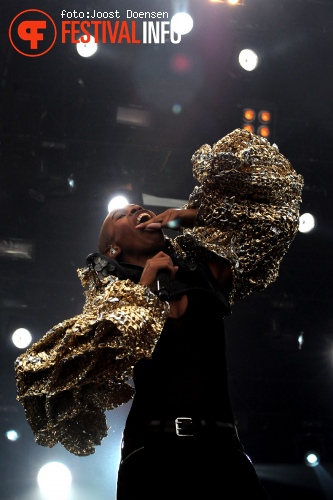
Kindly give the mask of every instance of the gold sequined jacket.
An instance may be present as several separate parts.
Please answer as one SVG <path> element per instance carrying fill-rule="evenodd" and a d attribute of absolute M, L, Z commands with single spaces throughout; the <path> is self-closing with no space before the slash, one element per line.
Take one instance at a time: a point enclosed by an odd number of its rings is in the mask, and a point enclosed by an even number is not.
<path fill-rule="evenodd" d="M 21 403 L 38 444 L 51 447 L 59 442 L 72 453 L 82 456 L 91 454 L 109 432 L 105 413 L 127 402 L 133 397 L 134 389 L 129 383 L 134 364 L 143 357 L 150 357 L 168 316 L 169 304 L 161 301 L 146 287 L 110 276 L 97 284 L 89 268 L 77 270 L 83 286 L 88 288 L 82 313 L 55 326 L 16 359 L 15 368 L 18 399 Z M 232 270 L 233 280 L 230 303 L 251 293 L 260 291 L 276 280 L 281 261 L 298 230 L 303 177 L 295 172 L 289 161 L 268 141 L 245 130 L 236 129 L 212 146 L 205 144 L 192 155 L 193 175 L 198 183 L 184 208 L 199 208 L 194 229 L 186 229 L 171 242 L 177 252 L 192 258 L 208 259 L 211 252 L 229 260 Z"/>

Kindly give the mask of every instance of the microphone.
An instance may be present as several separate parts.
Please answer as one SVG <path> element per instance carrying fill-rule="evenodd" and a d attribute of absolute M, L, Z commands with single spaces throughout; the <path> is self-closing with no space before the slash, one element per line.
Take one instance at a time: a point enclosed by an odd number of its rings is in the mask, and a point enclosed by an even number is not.
<path fill-rule="evenodd" d="M 160 270 L 157 274 L 156 278 L 157 286 L 158 297 L 163 301 L 168 301 L 170 297 L 170 274 L 168 271 L 164 270 Z"/>

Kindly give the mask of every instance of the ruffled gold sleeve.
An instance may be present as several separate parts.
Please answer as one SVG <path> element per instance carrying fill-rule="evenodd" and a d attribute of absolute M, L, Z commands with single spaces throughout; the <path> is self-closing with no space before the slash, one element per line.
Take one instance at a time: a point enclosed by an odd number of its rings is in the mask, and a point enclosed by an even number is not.
<path fill-rule="evenodd" d="M 85 293 L 85 305 L 82 313 L 57 325 L 45 334 L 43 338 L 18 357 L 15 363 L 15 369 L 17 388 L 17 398 L 21 403 L 38 444 L 51 447 L 60 442 L 69 452 L 82 456 L 92 454 L 108 432 L 105 411 L 113 409 L 127 402 L 133 395 L 134 390 L 127 380 L 131 379 L 133 364 L 142 357 L 150 357 L 168 315 L 169 304 L 159 300 L 148 288 L 135 284 L 131 281 L 108 277 L 102 282 L 93 278 L 93 272 L 87 268 L 78 271 L 83 286 L 90 286 Z"/>
<path fill-rule="evenodd" d="M 231 263 L 233 278 L 233 287 L 230 298 L 231 303 L 253 291 L 260 291 L 276 280 L 281 260 L 285 254 L 296 234 L 299 226 L 299 211 L 304 178 L 296 173 L 289 161 L 280 153 L 276 145 L 271 145 L 267 140 L 242 129 L 237 129 L 221 139 L 212 147 L 205 144 L 192 155 L 193 173 L 199 185 L 194 188 L 186 208 L 198 208 L 198 214 L 194 229 L 184 229 L 184 234 L 176 239 L 188 253 L 201 247 L 227 259 Z"/>

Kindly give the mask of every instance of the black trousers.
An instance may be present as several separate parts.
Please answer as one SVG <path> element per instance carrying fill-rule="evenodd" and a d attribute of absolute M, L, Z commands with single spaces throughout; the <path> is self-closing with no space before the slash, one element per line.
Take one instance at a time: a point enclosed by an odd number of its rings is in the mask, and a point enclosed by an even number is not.
<path fill-rule="evenodd" d="M 116 500 L 208 500 L 212 499 L 235 500 L 252 498 L 256 500 L 267 500 L 269 497 L 262 486 L 251 461 L 244 452 L 236 434 L 231 429 L 222 429 L 217 432 L 191 436 L 179 436 L 175 434 L 153 433 L 146 435 L 143 442 L 137 442 L 131 437 L 125 436 L 121 462 L 118 471 L 117 492 Z"/>

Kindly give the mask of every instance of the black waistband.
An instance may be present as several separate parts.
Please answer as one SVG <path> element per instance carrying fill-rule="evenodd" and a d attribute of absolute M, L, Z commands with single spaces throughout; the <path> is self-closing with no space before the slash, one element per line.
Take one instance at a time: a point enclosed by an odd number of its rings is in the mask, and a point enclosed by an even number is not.
<path fill-rule="evenodd" d="M 204 432 L 214 432 L 222 430 L 228 431 L 229 430 L 237 436 L 237 428 L 231 423 L 213 420 L 197 419 L 193 419 L 190 417 L 177 417 L 176 419 L 168 420 L 151 420 L 147 422 L 146 429 L 150 432 L 155 432 L 175 434 L 180 437 L 185 436 L 192 436 L 201 434 Z"/>
<path fill-rule="evenodd" d="M 154 434 L 167 435 L 179 437 L 186 436 L 194 436 L 201 435 L 205 433 L 223 433 L 232 435 L 238 438 L 237 427 L 233 424 L 228 422 L 212 420 L 213 419 L 202 419 L 187 417 L 178 417 L 174 419 L 155 419 L 149 420 L 141 424 L 139 429 L 132 426 L 125 426 L 124 437 L 128 436 Z"/>
<path fill-rule="evenodd" d="M 174 446 L 182 448 L 188 444 L 209 443 L 209 446 L 214 446 L 218 449 L 224 449 L 228 450 L 233 449 L 243 451 L 243 447 L 239 439 L 236 426 L 228 422 L 200 419 L 194 419 L 187 417 L 177 417 L 179 418 L 168 420 L 153 420 L 147 421 L 144 427 L 145 430 L 137 431 L 133 429 L 125 427 L 122 443 L 122 459 L 123 461 L 131 454 L 146 447 L 163 446 Z"/>

